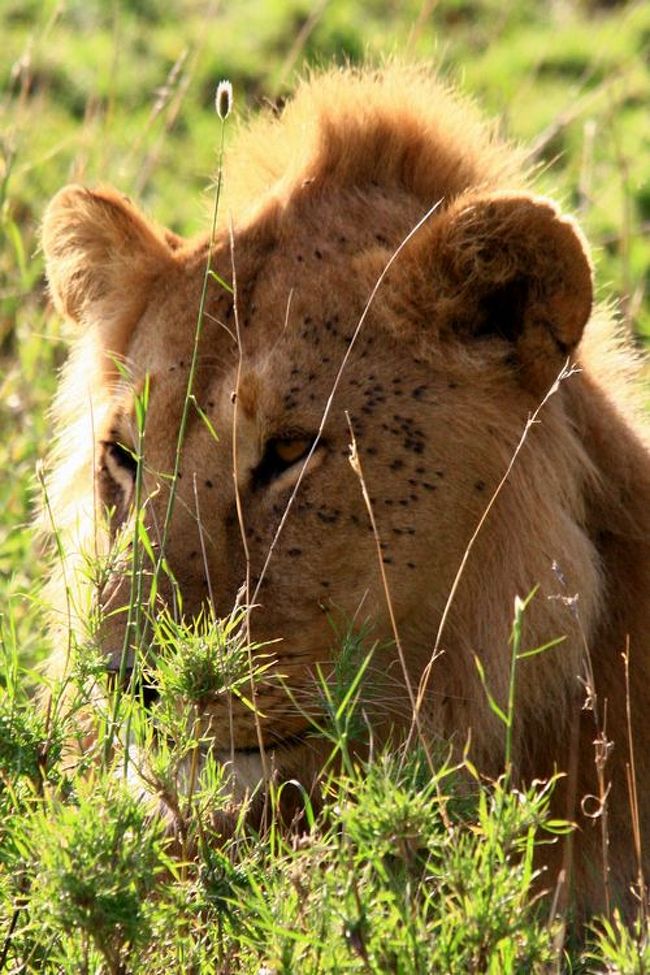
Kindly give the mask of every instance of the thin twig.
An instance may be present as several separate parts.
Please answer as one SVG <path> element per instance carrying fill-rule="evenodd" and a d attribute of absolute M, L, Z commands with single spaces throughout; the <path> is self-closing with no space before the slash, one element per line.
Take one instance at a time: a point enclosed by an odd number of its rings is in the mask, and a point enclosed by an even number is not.
<path fill-rule="evenodd" d="M 643 930 L 647 929 L 648 913 L 648 899 L 643 864 L 642 838 L 640 824 L 637 778 L 632 725 L 631 695 L 629 665 L 630 644 L 628 635 L 626 639 L 626 650 L 622 655 L 625 669 L 626 711 L 629 757 L 626 767 L 635 853 L 637 861 L 637 876 L 638 894 L 640 905 L 640 913 L 643 924 Z"/>
<path fill-rule="evenodd" d="M 603 881 L 605 893 L 605 914 L 609 919 L 611 915 L 611 897 L 609 877 L 609 835 L 608 802 L 611 784 L 605 781 L 605 769 L 612 745 L 607 736 L 607 699 L 605 699 L 603 709 L 603 719 L 601 727 L 597 733 L 594 741 L 595 753 L 595 763 L 597 775 L 599 793 L 598 797 L 599 805 L 599 811 L 598 816 L 601 828 L 602 861 Z M 593 714 L 596 718 L 596 710 Z"/>
<path fill-rule="evenodd" d="M 433 665 L 440 654 L 442 637 L 459 585 L 474 545 L 494 505 L 507 481 L 532 428 L 538 421 L 539 415 L 550 399 L 558 390 L 562 382 L 568 379 L 577 371 L 567 360 L 542 400 L 527 420 L 523 431 L 502 477 L 489 500 L 467 544 L 448 595 L 439 624 L 431 657 L 421 677 L 413 720 L 407 741 L 407 748 L 417 727 L 419 715 L 428 685 Z"/>
<path fill-rule="evenodd" d="M 208 562 L 203 529 L 202 524 L 199 499 L 197 485 L 197 474 L 195 470 L 193 473 L 193 489 L 195 501 L 197 525 L 204 569 L 210 605 L 214 608 L 215 604 L 210 575 L 210 571 Z"/>
<path fill-rule="evenodd" d="M 8 931 L 3 944 L 2 950 L 0 953 L 0 971 L 3 971 L 7 962 L 8 954 L 22 908 L 23 910 L 22 904 L 15 907 L 12 915 Z"/>
<path fill-rule="evenodd" d="M 233 295 L 233 310 L 238 353 L 235 387 L 233 394 L 232 457 L 235 500 L 239 527 L 245 556 L 245 622 L 251 696 L 258 745 L 265 787 L 265 813 L 267 798 L 267 787 L 270 782 L 270 776 L 257 703 L 257 691 L 252 656 L 252 641 L 250 619 L 252 606 L 251 597 L 251 562 L 239 485 L 238 446 L 238 420 L 239 396 L 243 362 L 243 355 L 238 308 L 238 295 L 236 270 L 234 230 L 231 222 L 229 227 L 231 264 Z M 256 599 L 257 590 L 252 600 Z"/>
<path fill-rule="evenodd" d="M 416 707 L 416 699 L 411 682 L 404 652 L 398 629 L 383 559 L 382 545 L 371 501 L 366 484 L 353 427 L 347 409 L 346 417 L 350 432 L 351 441 L 349 461 L 359 480 L 363 497 L 371 524 L 374 539 L 376 544 L 379 568 L 387 607 L 394 639 L 411 707 L 411 713 L 415 718 L 420 741 L 425 753 L 431 772 L 435 775 L 435 769 L 425 736 L 421 727 L 419 714 Z"/>
<path fill-rule="evenodd" d="M 613 744 L 607 739 L 607 698 L 603 703 L 603 717 L 601 722 L 600 709 L 590 649 L 576 602 L 573 609 L 583 646 L 583 664 L 586 676 L 580 679 L 586 693 L 586 699 L 582 710 L 590 710 L 593 716 L 595 729 L 594 746 L 594 762 L 597 776 L 598 796 L 584 795 L 580 803 L 581 812 L 589 819 L 600 819 L 603 882 L 605 894 L 605 916 L 609 919 L 611 915 L 611 903 L 609 877 L 609 845 L 608 812 L 607 806 L 612 782 L 606 782 L 605 775 L 606 764 Z M 591 811 L 588 805 L 592 799 L 596 802 L 595 810 Z"/>
<path fill-rule="evenodd" d="M 222 120 L 217 181 L 210 234 L 208 240 L 207 255 L 200 298 L 191 359 L 189 368 L 187 385 L 178 430 L 174 462 L 160 546 L 160 555 L 154 571 L 156 578 L 161 570 L 165 554 L 165 549 L 178 487 L 182 450 L 184 442 L 198 361 L 199 348 L 203 330 L 204 315 L 212 269 L 212 259 L 216 234 L 216 228 L 223 181 L 223 157 L 225 133 L 225 120 Z"/>
<path fill-rule="evenodd" d="M 334 398 L 353 349 L 379 289 L 392 265 L 410 241 L 441 205 L 443 200 L 439 199 L 423 216 L 408 233 L 391 255 L 377 279 L 351 337 L 330 391 L 315 438 L 305 458 L 271 543 L 254 591 L 252 595 L 251 605 L 255 604 L 264 578 L 276 546 L 309 464 L 319 445 L 333 405 Z"/>

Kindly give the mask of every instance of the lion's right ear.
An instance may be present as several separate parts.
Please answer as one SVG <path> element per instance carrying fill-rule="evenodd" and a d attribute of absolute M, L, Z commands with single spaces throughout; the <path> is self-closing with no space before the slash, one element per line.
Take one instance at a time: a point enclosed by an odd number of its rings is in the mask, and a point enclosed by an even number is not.
<path fill-rule="evenodd" d="M 500 344 L 517 365 L 519 380 L 539 394 L 547 390 L 568 358 L 573 357 L 591 312 L 593 294 L 592 271 L 586 243 L 574 221 L 562 215 L 550 200 L 524 192 L 468 193 L 437 214 L 408 242 L 387 278 L 388 300 L 400 321 L 418 322 L 442 341 L 460 342 L 469 347 L 485 340 Z"/>
<path fill-rule="evenodd" d="M 110 189 L 91 191 L 75 184 L 60 190 L 46 210 L 42 231 L 42 240 L 50 289 L 57 308 L 64 316 L 81 325 L 99 329 L 103 346 L 118 354 L 124 352 L 132 330 L 145 307 L 152 287 L 157 279 L 174 265 L 172 250 L 166 240 L 127 199 Z"/>

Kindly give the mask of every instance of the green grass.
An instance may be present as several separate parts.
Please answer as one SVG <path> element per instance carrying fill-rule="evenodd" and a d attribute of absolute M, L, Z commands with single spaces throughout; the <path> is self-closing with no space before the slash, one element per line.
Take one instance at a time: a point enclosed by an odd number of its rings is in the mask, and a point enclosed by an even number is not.
<path fill-rule="evenodd" d="M 93 708 L 97 743 L 86 767 L 70 772 L 60 743 L 74 734 L 76 709 L 88 700 L 82 686 L 96 676 L 84 655 L 82 668 L 73 665 L 75 693 L 46 714 L 32 709 L 23 695 L 17 658 L 6 645 L 6 693 L 2 696 L 0 761 L 3 768 L 1 872 L 5 928 L 1 959 L 16 971 L 196 972 L 466 972 L 515 973 L 544 972 L 561 958 L 560 924 L 538 907 L 533 856 L 537 843 L 558 838 L 566 827 L 548 817 L 552 783 L 521 792 L 510 787 L 507 776 L 485 785 L 469 764 L 453 768 L 441 753 L 433 774 L 422 752 L 391 749 L 362 761 L 347 746 L 363 694 L 364 667 L 350 666 L 359 648 L 344 642 L 340 672 L 353 680 L 322 684 L 323 706 L 319 729 L 340 759 L 324 777 L 321 807 L 315 811 L 308 798 L 301 832 L 279 829 L 273 814 L 293 782 L 275 789 L 267 827 L 260 835 L 239 819 L 226 843 L 218 835 L 229 810 L 224 769 L 209 757 L 198 765 L 197 717 L 207 688 L 237 689 L 247 671 L 236 618 L 227 626 L 194 622 L 186 628 L 163 619 L 155 676 L 160 698 L 147 710 L 134 695 L 116 696 L 119 727 L 130 726 L 129 748 L 113 739 L 114 750 L 103 754 L 112 706 Z M 176 826 L 175 849 L 171 850 L 154 796 L 162 796 Z M 142 769 L 143 779 L 133 779 L 133 769 Z"/>
<path fill-rule="evenodd" d="M 642 342 L 650 336 L 650 183 L 648 179 L 650 84 L 650 6 L 646 3 L 607 5 L 575 0 L 555 5 L 494 0 L 371 0 L 206 2 L 5 0 L 0 10 L 3 57 L 0 67 L 0 484 L 0 969 L 37 972 L 491 972 L 580 971 L 642 973 L 650 967 L 645 927 L 626 928 L 614 918 L 575 935 L 576 947 L 567 948 L 559 926 L 537 900 L 531 850 L 562 827 L 548 820 L 548 790 L 541 786 L 524 795 L 444 764 L 433 778 L 418 754 L 406 763 L 388 755 L 352 760 L 345 743 L 363 691 L 343 653 L 338 682 L 324 693 L 325 732 L 343 765 L 326 780 L 322 810 L 310 810 L 314 825 L 300 838 L 271 829 L 260 838 L 240 822 L 226 846 L 209 842 L 224 807 L 223 771 L 208 761 L 198 773 L 189 799 L 177 782 L 198 752 L 192 709 L 199 677 L 236 689 L 240 671 L 208 672 L 202 635 L 169 619 L 157 679 L 161 692 L 155 724 L 174 733 L 174 744 L 160 747 L 153 769 L 154 785 L 176 804 L 187 862 L 170 850 L 148 803 L 123 787 L 124 751 L 105 749 L 97 767 L 71 771 L 62 742 L 70 736 L 98 664 L 86 658 L 76 666 L 77 691 L 50 716 L 33 708 L 34 668 L 49 650 L 41 590 L 45 561 L 29 527 L 37 484 L 35 469 L 51 435 L 47 413 L 65 351 L 64 328 L 46 302 L 37 235 L 47 200 L 68 180 L 114 183 L 179 233 L 207 228 L 211 201 L 206 189 L 217 167 L 221 131 L 213 107 L 216 81 L 228 76 L 235 87 L 235 117 L 285 95 L 301 66 L 398 54 L 437 61 L 442 72 L 502 119 L 505 133 L 532 146 L 541 186 L 577 213 L 595 250 L 601 293 L 618 299 L 628 329 Z M 152 723 L 136 700 L 120 698 L 116 707 L 133 734 L 133 762 L 150 741 Z M 112 732 L 101 709 L 97 716 L 98 754 Z M 187 702 L 181 715 L 169 704 L 180 696 Z"/>

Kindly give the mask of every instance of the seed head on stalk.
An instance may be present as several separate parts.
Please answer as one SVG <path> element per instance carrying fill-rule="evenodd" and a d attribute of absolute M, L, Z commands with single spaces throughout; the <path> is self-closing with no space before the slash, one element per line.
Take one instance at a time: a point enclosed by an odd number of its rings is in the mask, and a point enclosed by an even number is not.
<path fill-rule="evenodd" d="M 215 106 L 217 114 L 222 122 L 226 120 L 231 112 L 233 100 L 233 90 L 231 82 L 227 80 L 221 80 L 217 86 L 215 98 Z"/>

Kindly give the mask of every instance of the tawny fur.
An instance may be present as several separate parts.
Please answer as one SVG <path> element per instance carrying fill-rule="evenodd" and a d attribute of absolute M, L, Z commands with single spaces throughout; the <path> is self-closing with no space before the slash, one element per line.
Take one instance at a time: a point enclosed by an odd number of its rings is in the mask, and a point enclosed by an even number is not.
<path fill-rule="evenodd" d="M 556 797 L 557 812 L 577 820 L 573 882 L 579 905 L 596 908 L 602 902 L 600 831 L 581 812 L 581 797 L 595 793 L 593 714 L 582 711 L 586 654 L 591 658 L 599 704 L 615 747 L 608 765 L 612 890 L 622 904 L 636 875 L 625 773 L 628 754 L 621 652 L 630 644 L 633 728 L 639 783 L 650 773 L 644 710 L 647 695 L 650 570 L 650 463 L 641 425 L 634 412 L 630 364 L 607 315 L 592 311 L 591 269 L 582 234 L 548 201 L 530 194 L 518 153 L 425 70 L 393 66 L 378 72 L 334 71 L 305 82 L 280 118 L 257 118 L 228 155 L 227 193 L 212 263 L 221 278 L 236 284 L 238 306 L 215 279 L 210 286 L 194 394 L 220 436 L 217 444 L 195 411 L 191 412 L 166 556 L 181 587 L 185 613 L 199 612 L 211 588 L 218 613 L 228 613 L 247 573 L 233 483 L 233 409 L 237 409 L 237 474 L 253 578 L 256 582 L 301 466 L 262 477 L 269 443 L 313 438 L 368 296 L 398 246 L 430 207 L 436 210 L 401 251 L 379 289 L 341 377 L 319 448 L 304 478 L 259 592 L 251 627 L 256 641 L 280 639 L 277 665 L 299 702 L 313 702 L 315 665 L 330 666 L 334 640 L 327 616 L 371 621 L 371 638 L 380 641 L 373 663 L 376 738 L 392 736 L 410 725 L 408 700 L 395 654 L 373 538 L 357 480 L 348 463 L 349 411 L 378 527 L 390 591 L 414 687 L 430 658 L 442 613 L 466 546 L 508 464 L 526 423 L 568 360 L 578 368 L 547 400 L 472 550 L 445 625 L 423 715 L 429 734 L 462 748 L 471 729 L 473 757 L 486 772 L 497 775 L 503 759 L 502 728 L 490 712 L 473 658 L 480 656 L 494 697 L 507 698 L 513 599 L 540 587 L 525 616 L 525 650 L 565 635 L 562 645 L 520 663 L 515 739 L 517 770 L 523 781 L 572 768 L 571 743 L 577 745 L 577 771 Z M 188 373 L 208 246 L 206 238 L 184 243 L 155 227 L 116 193 L 69 187 L 54 199 L 45 217 L 43 238 L 52 295 L 61 311 L 83 327 L 64 373 L 55 409 L 60 432 L 49 490 L 58 529 L 63 533 L 80 621 L 93 593 L 81 570 L 84 552 L 108 551 L 116 527 L 95 516 L 108 495 L 120 501 L 101 442 L 133 442 L 133 394 L 115 366 L 116 356 L 126 362 L 136 384 L 151 375 L 145 478 L 149 531 L 160 534 Z M 272 680 L 259 688 L 263 735 L 283 776 L 311 775 L 319 760 L 317 746 L 301 739 L 307 720 Z M 258 741 L 249 711 L 234 708 L 234 746 L 245 760 Z M 225 704 L 208 704 L 205 719 L 219 750 L 230 749 Z M 100 634 L 108 658 L 123 644 L 125 613 L 112 613 Z M 127 601 L 128 582 L 117 573 L 98 594 L 113 609 Z M 242 381 L 233 405 L 237 361 L 235 318 L 242 335 Z M 641 790 L 641 827 L 650 826 L 650 801 Z M 128 524 L 128 498 L 121 498 L 115 519 Z M 60 671 L 65 650 L 52 663 Z"/>

